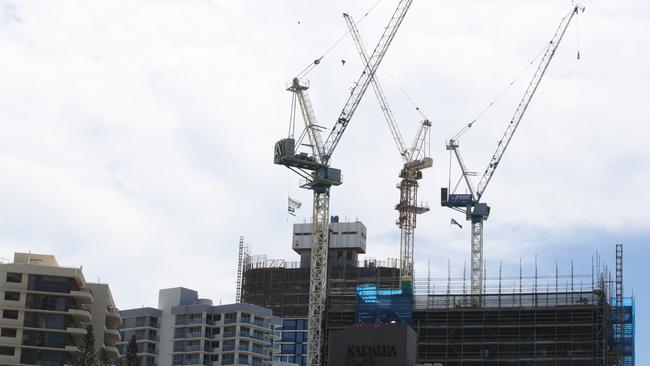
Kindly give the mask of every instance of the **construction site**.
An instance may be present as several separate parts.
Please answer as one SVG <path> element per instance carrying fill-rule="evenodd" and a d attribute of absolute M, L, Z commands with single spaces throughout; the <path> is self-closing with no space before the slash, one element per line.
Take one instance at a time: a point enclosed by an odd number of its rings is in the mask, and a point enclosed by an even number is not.
<path fill-rule="evenodd" d="M 275 143 L 274 163 L 288 168 L 299 175 L 302 187 L 313 192 L 312 214 L 308 223 L 294 224 L 291 246 L 299 261 L 275 260 L 249 252 L 243 238 L 239 242 L 237 300 L 269 308 L 285 321 L 280 359 L 287 363 L 312 366 L 367 365 L 505 366 L 526 365 L 551 366 L 634 366 L 635 307 L 633 298 L 623 292 L 623 245 L 611 243 L 616 265 L 613 271 L 599 258 L 593 259 L 591 274 L 561 274 L 558 269 L 551 275 L 535 273 L 510 277 L 486 275 L 483 235 L 483 228 L 491 210 L 482 198 L 521 122 L 572 20 L 584 12 L 584 7 L 574 4 L 555 29 L 544 51 L 534 60 L 537 66 L 484 171 L 479 173 L 469 170 L 460 154 L 459 138 L 473 127 L 476 119 L 464 126 L 445 143 L 460 172 L 458 177 L 449 177 L 450 185 L 440 189 L 440 209 L 450 209 L 463 214 L 469 223 L 470 235 L 468 274 L 461 277 L 433 278 L 414 274 L 414 252 L 417 217 L 433 209 L 418 201 L 418 187 L 424 171 L 434 166 L 429 150 L 431 120 L 424 115 L 411 146 L 406 144 L 375 74 L 408 11 L 412 1 L 400 0 L 373 51 L 367 51 L 353 19 L 343 14 L 364 67 L 349 93 L 349 97 L 326 136 L 321 135 L 328 130 L 317 121 L 308 90 L 312 87 L 305 76 L 320 64 L 323 57 L 317 59 L 288 83 L 287 89 L 292 95 L 289 135 Z M 342 184 L 341 171 L 330 166 L 330 160 L 368 87 L 372 87 L 403 162 L 399 175 L 396 223 L 400 231 L 399 258 L 380 261 L 361 256 L 367 253 L 366 228 L 362 221 L 344 222 L 329 214 L 331 189 Z M 364 328 L 369 334 L 396 331 L 395 324 L 403 325 L 416 335 L 412 343 L 408 337 L 364 345 L 346 343 L 345 362 L 334 357 L 347 331 Z M 393 348 L 392 342 L 404 342 L 409 352 L 397 359 L 401 343 Z M 289 198 L 289 212 L 293 213 L 301 204 Z M 297 121 L 300 117 L 305 123 L 301 133 Z"/>

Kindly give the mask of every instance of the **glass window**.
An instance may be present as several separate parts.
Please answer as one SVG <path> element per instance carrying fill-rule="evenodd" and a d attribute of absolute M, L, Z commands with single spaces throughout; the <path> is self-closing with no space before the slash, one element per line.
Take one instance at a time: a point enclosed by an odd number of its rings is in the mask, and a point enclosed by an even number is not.
<path fill-rule="evenodd" d="M 283 332 L 282 335 L 282 341 L 285 342 L 291 342 L 295 341 L 296 337 L 296 332 Z"/>
<path fill-rule="evenodd" d="M 18 319 L 18 311 L 14 310 L 3 310 L 3 318 L 8 319 Z"/>
<path fill-rule="evenodd" d="M 39 331 L 31 331 L 25 330 L 23 333 L 23 345 L 42 347 L 59 348 L 64 348 L 66 345 L 73 344 L 73 341 L 70 335 L 66 333 L 43 332 Z"/>
<path fill-rule="evenodd" d="M 296 332 L 296 342 L 305 342 L 306 340 L 306 334 L 308 333 L 302 332 Z"/>
<path fill-rule="evenodd" d="M 67 277 L 38 275 L 29 275 L 28 280 L 28 290 L 50 292 L 67 293 L 74 290 L 78 291 L 79 287 L 73 278 Z"/>
<path fill-rule="evenodd" d="M 0 336 L 5 337 L 10 337 L 15 338 L 17 334 L 17 330 L 14 328 L 2 328 L 0 332 Z"/>
<path fill-rule="evenodd" d="M 222 357 L 222 365 L 230 365 L 234 364 L 234 354 L 224 354 Z"/>
<path fill-rule="evenodd" d="M 16 283 L 21 283 L 22 281 L 22 274 L 20 273 L 12 273 L 8 272 L 6 276 L 6 280 L 7 282 Z"/>
<path fill-rule="evenodd" d="M 237 313 L 228 313 L 224 315 L 224 321 L 226 324 L 233 323 L 237 321 Z"/>
<path fill-rule="evenodd" d="M 308 323 L 306 319 L 298 319 L 297 321 L 297 325 L 296 329 L 301 330 L 307 330 L 308 326 Z"/>
<path fill-rule="evenodd" d="M 13 356 L 14 356 L 15 352 L 15 348 L 13 347 L 7 347 L 3 346 L 1 347 L 0 348 L 0 355 Z"/>
<path fill-rule="evenodd" d="M 63 315 L 48 314 L 27 312 L 25 314 L 24 326 L 34 328 L 65 329 L 73 325 L 71 319 Z"/>
<path fill-rule="evenodd" d="M 181 325 L 186 324 L 186 315 L 184 314 L 178 314 L 180 315 L 176 315 L 175 324 L 177 325 Z"/>
<path fill-rule="evenodd" d="M 141 327 L 145 325 L 146 317 L 137 317 L 135 323 L 135 324 L 137 327 Z"/>
<path fill-rule="evenodd" d="M 73 307 L 74 307 L 74 301 L 72 298 L 60 296 L 37 295 L 31 294 L 27 294 L 26 299 L 26 308 L 30 309 L 34 309 L 56 311 L 66 311 Z"/>
<path fill-rule="evenodd" d="M 4 299 L 8 301 L 20 301 L 20 293 L 18 292 L 12 292 L 6 291 L 5 294 Z"/>
<path fill-rule="evenodd" d="M 281 347 L 281 353 L 284 354 L 294 354 L 295 348 L 294 344 L 282 344 Z"/>
<path fill-rule="evenodd" d="M 51 351 L 47 351 L 31 349 L 27 349 L 23 348 L 21 352 L 21 364 L 28 364 L 48 366 L 56 366 L 66 364 L 70 364 L 71 362 L 69 354 L 67 352 Z"/>
<path fill-rule="evenodd" d="M 283 329 L 288 330 L 295 330 L 296 328 L 296 320 L 294 319 L 288 319 L 283 322 Z"/>
<path fill-rule="evenodd" d="M 149 323 L 151 327 L 158 327 L 158 318 L 156 317 L 149 317 Z"/>

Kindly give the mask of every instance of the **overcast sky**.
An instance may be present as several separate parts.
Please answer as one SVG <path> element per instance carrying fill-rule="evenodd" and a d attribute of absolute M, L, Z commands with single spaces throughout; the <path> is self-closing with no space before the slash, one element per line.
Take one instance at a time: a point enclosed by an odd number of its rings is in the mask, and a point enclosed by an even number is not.
<path fill-rule="evenodd" d="M 311 214 L 311 192 L 298 189 L 298 179 L 285 168 L 272 164 L 274 142 L 287 136 L 291 96 L 284 84 L 329 48 L 347 30 L 341 14 L 346 11 L 359 21 L 377 0 L 335 1 L 81 0 L 0 0 L 0 108 L 2 112 L 0 141 L 0 257 L 11 258 L 15 251 L 55 254 L 63 266 L 82 266 L 88 280 L 110 283 L 118 307 L 156 306 L 159 288 L 183 286 L 198 290 L 202 296 L 226 303 L 234 301 L 237 238 L 243 234 L 255 253 L 296 260 L 290 249 L 292 223 L 308 219 Z M 493 209 L 485 228 L 485 248 L 489 275 L 495 275 L 502 260 L 505 273 L 518 273 L 520 258 L 531 275 L 536 252 L 541 273 L 553 274 L 556 260 L 562 273 L 569 273 L 572 258 L 578 273 L 591 273 L 591 256 L 597 251 L 612 266 L 615 242 L 625 243 L 626 292 L 637 296 L 638 346 L 646 342 L 648 285 L 644 282 L 650 218 L 650 167 L 648 86 L 650 78 L 650 4 L 647 0 L 590 1 L 585 12 L 571 25 L 511 145 L 483 198 Z M 431 151 L 435 167 L 424 172 L 419 198 L 430 203 L 432 211 L 419 217 L 416 239 L 416 272 L 423 277 L 429 259 L 433 276 L 445 277 L 450 259 L 454 276 L 462 276 L 463 263 L 469 256 L 469 231 L 448 225 L 452 217 L 465 225 L 464 217 L 439 206 L 439 189 L 448 183 L 449 156 L 444 141 L 481 112 L 546 45 L 571 3 L 565 0 L 447 2 L 415 0 L 378 73 L 406 141 L 410 144 L 421 119 L 399 88 L 400 84 L 432 122 Z M 399 230 L 394 224 L 400 159 L 373 94 L 369 90 L 331 161 L 344 172 L 344 184 L 332 190 L 331 214 L 364 221 L 368 228 L 368 255 L 382 259 L 399 255 Z M 322 126 L 331 127 L 362 67 L 351 39 L 346 36 L 308 76 L 316 115 Z M 462 154 L 471 170 L 483 171 L 531 76 L 532 66 L 460 141 Z M 372 50 L 397 1 L 384 0 L 358 26 Z M 288 194 L 305 203 L 295 219 L 285 214 Z M 646 351 L 638 350 L 639 365 L 649 360 Z"/>

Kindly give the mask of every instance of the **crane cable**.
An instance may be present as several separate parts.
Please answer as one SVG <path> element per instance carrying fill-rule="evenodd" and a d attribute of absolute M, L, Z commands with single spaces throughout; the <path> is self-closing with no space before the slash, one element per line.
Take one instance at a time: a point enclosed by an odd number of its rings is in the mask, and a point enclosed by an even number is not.
<path fill-rule="evenodd" d="M 422 112 L 420 108 L 415 102 L 412 98 L 403 87 L 397 80 L 387 67 L 383 64 L 382 65 L 383 69 L 387 72 L 390 77 L 407 99 L 409 102 L 413 107 L 420 115 L 423 119 L 429 120 L 427 116 Z"/>
<path fill-rule="evenodd" d="M 576 12 L 576 32 L 577 44 L 576 42 L 577 50 L 577 60 L 579 60 L 581 59 L 580 50 L 580 38 L 579 19 L 579 12 Z"/>
<path fill-rule="evenodd" d="M 317 65 L 319 65 L 323 58 L 331 52 L 343 39 L 349 35 L 350 31 L 349 29 L 329 47 L 320 57 L 316 59 L 312 62 L 299 73 L 296 77 L 301 78 L 305 76 L 311 72 Z M 377 0 L 373 6 L 354 24 L 360 24 L 380 3 L 384 0 Z"/>
<path fill-rule="evenodd" d="M 401 84 L 395 77 L 388 68 L 385 64 L 385 61 L 380 65 L 386 72 L 392 80 L 398 87 L 413 107 L 420 115 L 424 119 L 430 121 L 428 117 L 422 112 L 419 106 L 418 106 L 410 95 Z M 361 40 L 364 44 L 365 44 L 365 41 Z M 377 78 L 376 74 L 373 78 Z M 365 46 L 367 47 L 367 43 Z"/>
<path fill-rule="evenodd" d="M 453 134 L 452 140 L 456 140 L 459 138 L 478 122 L 481 117 L 492 107 L 498 102 L 501 98 L 521 77 L 547 49 L 547 44 L 542 49 L 525 67 L 508 85 L 508 86 L 499 93 L 479 114 L 462 128 L 454 135 Z"/>

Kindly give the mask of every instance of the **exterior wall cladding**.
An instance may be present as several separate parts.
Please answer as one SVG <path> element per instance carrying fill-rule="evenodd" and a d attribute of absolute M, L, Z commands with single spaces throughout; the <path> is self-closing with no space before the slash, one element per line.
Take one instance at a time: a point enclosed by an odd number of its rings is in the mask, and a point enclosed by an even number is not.
<path fill-rule="evenodd" d="M 485 295 L 481 297 L 482 307 L 471 306 L 476 301 L 469 295 L 416 295 L 412 326 L 418 334 L 418 363 L 439 363 L 445 366 L 529 366 L 607 366 L 607 344 L 609 336 L 610 306 L 603 291 L 595 290 L 588 292 L 559 292 L 499 295 Z M 244 271 L 242 294 L 243 302 L 270 308 L 274 314 L 292 322 L 284 331 L 281 346 L 281 360 L 304 365 L 304 346 L 307 341 L 303 330 L 287 331 L 296 322 L 300 322 L 305 330 L 308 307 L 309 268 L 270 268 L 250 267 Z M 369 266 L 330 267 L 328 271 L 328 301 L 326 314 L 325 345 L 330 331 L 344 328 L 354 323 L 356 301 L 355 292 L 357 284 L 375 284 L 382 289 L 399 289 L 399 268 Z"/>

